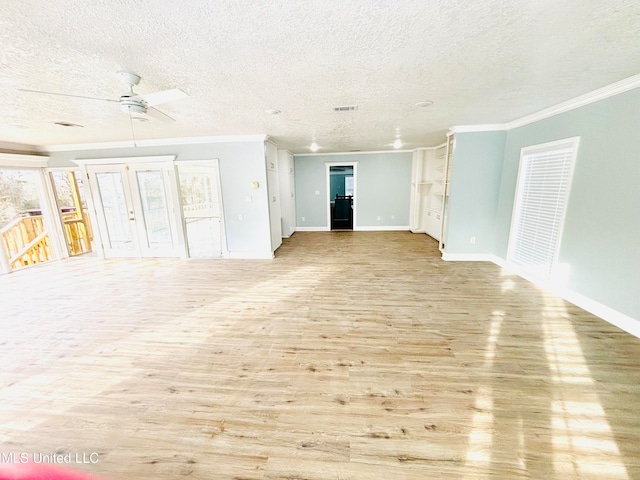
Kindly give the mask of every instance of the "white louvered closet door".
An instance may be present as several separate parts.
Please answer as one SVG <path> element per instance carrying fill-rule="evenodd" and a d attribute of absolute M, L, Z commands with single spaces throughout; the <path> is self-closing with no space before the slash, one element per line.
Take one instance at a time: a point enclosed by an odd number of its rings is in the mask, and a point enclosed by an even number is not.
<path fill-rule="evenodd" d="M 566 141 L 523 149 L 521 160 L 510 240 L 508 260 L 525 273 L 541 280 L 549 280 L 556 260 L 560 242 L 577 143 L 577 138 Z"/>

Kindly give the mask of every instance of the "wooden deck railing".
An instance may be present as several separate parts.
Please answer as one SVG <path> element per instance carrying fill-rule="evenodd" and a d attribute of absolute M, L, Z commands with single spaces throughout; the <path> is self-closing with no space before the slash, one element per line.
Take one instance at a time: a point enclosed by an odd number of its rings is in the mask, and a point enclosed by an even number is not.
<path fill-rule="evenodd" d="M 88 211 L 84 210 L 80 216 L 75 212 L 63 213 L 62 217 L 69 254 L 71 256 L 77 255 L 91 251 L 91 242 L 93 238 L 93 234 L 88 216 Z"/>
<path fill-rule="evenodd" d="M 42 215 L 22 217 L 16 219 L 4 227 L 0 232 L 5 246 L 5 250 L 9 259 L 9 264 L 12 269 L 47 261 L 53 257 L 49 235 L 45 228 Z"/>

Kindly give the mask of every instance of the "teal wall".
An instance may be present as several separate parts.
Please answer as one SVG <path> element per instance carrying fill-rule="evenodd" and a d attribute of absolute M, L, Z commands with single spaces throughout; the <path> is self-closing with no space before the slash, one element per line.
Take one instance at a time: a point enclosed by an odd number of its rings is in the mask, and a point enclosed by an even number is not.
<path fill-rule="evenodd" d="M 409 227 L 410 188 L 411 180 L 412 152 L 385 152 L 383 153 L 371 153 L 336 155 L 307 155 L 294 157 L 295 169 L 296 205 L 297 225 L 300 227 L 327 228 L 327 206 L 326 163 L 357 162 L 356 195 L 355 201 L 357 206 L 355 223 L 357 227 Z"/>
<path fill-rule="evenodd" d="M 506 135 L 505 131 L 461 133 L 455 134 L 455 145 L 452 162 L 450 199 L 448 210 L 448 222 L 445 246 L 447 253 L 466 254 L 491 254 L 494 248 L 495 216 L 499 198 Z M 475 237 L 476 244 L 470 244 L 471 237 Z"/>
<path fill-rule="evenodd" d="M 640 249 L 640 89 L 636 89 L 509 131 L 507 135 L 499 200 L 496 212 L 494 254 L 506 259 L 521 148 L 576 136 L 580 139 L 559 253 L 559 263 L 567 265 L 569 269 L 567 288 L 640 321 Z"/>
<path fill-rule="evenodd" d="M 323 227 L 328 228 L 327 223 L 327 205 L 328 201 L 326 183 L 326 170 L 325 161 L 333 161 L 326 159 L 332 157 L 302 156 L 294 156 L 295 205 L 296 211 L 296 223 L 297 227 L 314 227 L 318 228 Z"/>
<path fill-rule="evenodd" d="M 79 151 L 51 152 L 49 164 L 51 167 L 62 166 L 73 166 L 73 159 L 136 157 L 162 155 L 175 155 L 177 160 L 202 160 L 219 159 L 227 247 L 231 254 L 269 257 L 271 253 L 270 230 L 266 176 L 265 150 L 264 141 L 237 142 L 128 148 L 110 148 Z M 251 181 L 258 181 L 261 187 L 257 190 L 251 188 Z M 252 202 L 245 201 L 248 196 L 252 196 Z M 238 219 L 241 214 L 244 220 Z"/>

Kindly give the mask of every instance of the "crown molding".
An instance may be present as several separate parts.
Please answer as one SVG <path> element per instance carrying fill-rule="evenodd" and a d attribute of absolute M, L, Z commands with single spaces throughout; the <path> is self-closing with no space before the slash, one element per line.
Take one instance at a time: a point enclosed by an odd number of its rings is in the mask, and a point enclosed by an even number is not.
<path fill-rule="evenodd" d="M 339 156 L 352 155 L 375 154 L 390 154 L 401 153 L 413 153 L 414 150 L 406 150 L 408 149 L 398 150 L 394 149 L 392 150 L 370 151 L 347 152 L 343 152 L 311 153 L 293 154 L 297 157 L 318 156 Z"/>
<path fill-rule="evenodd" d="M 506 124 L 482 124 L 480 125 L 464 125 L 454 126 L 450 128 L 451 133 L 461 133 L 480 132 L 499 131 L 503 131 L 508 129 Z"/>
<path fill-rule="evenodd" d="M 161 138 L 162 139 L 137 140 L 134 145 L 133 141 L 102 142 L 98 143 L 75 144 L 46 146 L 42 147 L 45 152 L 80 151 L 89 150 L 112 149 L 140 147 L 169 146 L 217 143 L 248 142 L 263 142 L 267 140 L 267 135 L 263 134 L 254 134 L 252 135 L 203 136 L 199 137 Z"/>
<path fill-rule="evenodd" d="M 636 88 L 640 87 L 640 74 L 638 74 L 569 100 L 527 116 L 521 118 L 507 123 L 505 127 L 509 130 L 533 123 L 592 103 L 617 95 Z"/>
<path fill-rule="evenodd" d="M 49 157 L 47 156 L 34 155 L 14 153 L 0 153 L 0 166 L 5 167 L 32 167 L 30 168 L 44 167 L 48 166 Z"/>
<path fill-rule="evenodd" d="M 471 125 L 462 125 L 451 127 L 451 132 L 456 133 L 485 132 L 490 131 L 510 130 L 530 124 L 604 99 L 609 98 L 633 89 L 640 87 L 640 73 L 633 76 L 553 106 L 509 122 L 501 124 Z"/>

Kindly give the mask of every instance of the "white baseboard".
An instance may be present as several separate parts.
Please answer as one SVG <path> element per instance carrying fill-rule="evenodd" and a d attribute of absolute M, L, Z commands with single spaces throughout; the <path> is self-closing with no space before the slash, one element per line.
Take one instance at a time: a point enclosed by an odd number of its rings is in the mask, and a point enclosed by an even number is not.
<path fill-rule="evenodd" d="M 353 231 L 409 231 L 411 227 L 407 226 L 356 226 Z"/>
<path fill-rule="evenodd" d="M 640 321 L 614 309 L 570 289 L 566 288 L 558 288 L 548 282 L 541 281 L 519 272 L 500 257 L 492 255 L 493 259 L 491 261 L 497 265 L 513 273 L 563 299 L 602 319 L 611 324 L 640 339 Z"/>
<path fill-rule="evenodd" d="M 491 254 L 454 254 L 443 252 L 442 255 L 442 259 L 446 261 L 487 261 L 495 263 L 495 255 Z"/>
<path fill-rule="evenodd" d="M 273 252 L 267 252 L 245 251 L 230 251 L 227 258 L 234 259 L 264 259 L 273 260 L 274 256 Z"/>
<path fill-rule="evenodd" d="M 595 315 L 634 336 L 640 339 L 640 320 L 637 320 L 616 310 L 578 293 L 570 290 L 566 290 L 563 292 L 553 292 L 567 301 Z"/>
<path fill-rule="evenodd" d="M 330 231 L 329 227 L 303 227 L 297 226 L 294 231 L 309 232 L 310 232 Z"/>
<path fill-rule="evenodd" d="M 354 226 L 353 231 L 409 231 L 411 227 L 407 226 Z M 297 226 L 294 231 L 310 232 L 331 231 L 330 227 L 303 227 Z M 346 231 L 343 229 L 338 229 L 334 231 Z"/>

